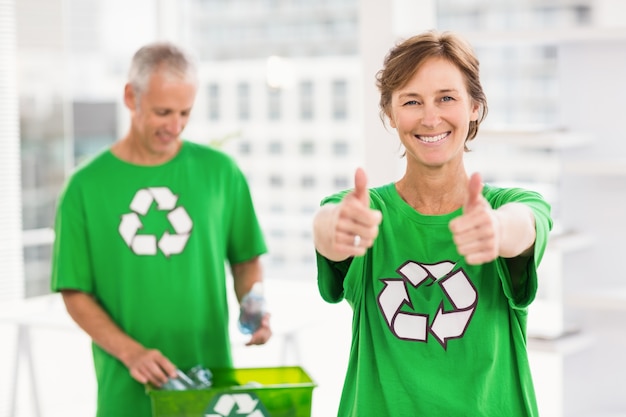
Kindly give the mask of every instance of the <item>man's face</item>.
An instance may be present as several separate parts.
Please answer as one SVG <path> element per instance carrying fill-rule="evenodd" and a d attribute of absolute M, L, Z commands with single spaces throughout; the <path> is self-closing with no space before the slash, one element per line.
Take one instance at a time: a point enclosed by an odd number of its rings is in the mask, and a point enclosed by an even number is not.
<path fill-rule="evenodd" d="M 156 71 L 152 75 L 145 91 L 137 94 L 131 86 L 127 85 L 125 91 L 125 102 L 131 113 L 131 128 L 130 139 L 136 152 L 140 154 L 145 163 L 157 163 L 164 162 L 172 158 L 178 151 L 180 143 L 180 136 L 189 119 L 197 91 L 197 85 L 189 81 Z"/>

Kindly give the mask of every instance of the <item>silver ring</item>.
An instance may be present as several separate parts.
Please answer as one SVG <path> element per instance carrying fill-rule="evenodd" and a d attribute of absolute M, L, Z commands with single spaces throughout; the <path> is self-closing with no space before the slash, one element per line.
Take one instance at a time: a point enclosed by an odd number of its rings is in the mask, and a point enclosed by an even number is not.
<path fill-rule="evenodd" d="M 360 245 L 361 241 L 361 237 L 357 234 L 358 235 L 354 235 L 353 245 L 354 247 L 358 247 Z"/>

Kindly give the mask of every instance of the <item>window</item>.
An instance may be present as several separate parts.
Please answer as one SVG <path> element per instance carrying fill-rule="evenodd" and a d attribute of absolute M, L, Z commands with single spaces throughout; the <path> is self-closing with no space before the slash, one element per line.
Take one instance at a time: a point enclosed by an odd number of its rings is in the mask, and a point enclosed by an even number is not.
<path fill-rule="evenodd" d="M 344 156 L 348 155 L 349 151 L 349 146 L 347 142 L 342 140 L 338 140 L 333 143 L 333 154 L 336 156 Z"/>
<path fill-rule="evenodd" d="M 279 141 L 273 141 L 269 143 L 268 148 L 268 153 L 272 155 L 278 155 L 282 154 L 283 147 L 281 142 Z"/>
<path fill-rule="evenodd" d="M 274 265 L 284 265 L 286 262 L 285 256 L 279 254 L 273 253 L 271 255 L 270 253 L 269 261 Z"/>
<path fill-rule="evenodd" d="M 333 180 L 333 184 L 335 188 L 340 189 L 346 189 L 350 187 L 350 180 L 345 176 L 335 176 Z"/>
<path fill-rule="evenodd" d="M 276 88 L 268 88 L 268 120 L 279 120 L 281 117 L 281 90 Z"/>
<path fill-rule="evenodd" d="M 315 150 L 315 145 L 313 141 L 307 140 L 309 141 L 303 141 L 300 145 L 300 154 L 303 155 L 313 155 Z"/>
<path fill-rule="evenodd" d="M 251 152 L 251 146 L 250 142 L 246 141 L 241 141 L 239 144 L 239 153 L 242 155 L 249 155 Z"/>
<path fill-rule="evenodd" d="M 274 175 L 270 175 L 269 180 L 270 186 L 273 188 L 281 188 L 284 184 L 283 178 L 279 175 L 275 175 L 274 173 Z"/>
<path fill-rule="evenodd" d="M 314 116 L 313 84 L 313 81 L 302 81 L 299 88 L 300 96 L 300 118 L 303 120 L 312 120 Z"/>
<path fill-rule="evenodd" d="M 348 100 L 347 97 L 347 82 L 344 80 L 335 80 L 332 84 L 332 101 L 331 105 L 332 111 L 332 118 L 335 120 L 345 120 L 347 117 Z"/>
<path fill-rule="evenodd" d="M 245 82 L 240 82 L 237 86 L 237 113 L 239 120 L 249 120 L 251 116 L 250 113 L 250 87 L 249 83 Z"/>
<path fill-rule="evenodd" d="M 591 6 L 587 5 L 578 5 L 574 6 L 574 10 L 576 18 L 576 22 L 582 26 L 588 25 L 592 22 L 592 18 L 593 14 L 592 13 Z"/>
<path fill-rule="evenodd" d="M 113 144 L 117 138 L 116 128 L 118 123 L 117 116 L 117 107 L 115 102 L 94 101 L 90 102 L 84 101 L 74 101 L 72 104 L 72 127 L 74 134 L 74 156 L 77 162 L 81 162 L 104 148 Z"/>
<path fill-rule="evenodd" d="M 303 264 L 313 264 L 316 260 L 316 259 L 313 255 L 309 254 L 305 254 L 304 256 L 303 254 L 300 260 Z"/>
<path fill-rule="evenodd" d="M 276 238 L 284 238 L 286 233 L 284 229 L 270 229 L 269 234 L 271 237 Z"/>
<path fill-rule="evenodd" d="M 301 186 L 304 188 L 313 188 L 315 185 L 315 177 L 311 175 L 306 175 L 301 178 Z"/>
<path fill-rule="evenodd" d="M 309 215 L 313 214 L 317 211 L 318 207 L 317 205 L 306 205 L 301 207 L 300 208 L 300 213 L 302 214 Z"/>
<path fill-rule="evenodd" d="M 220 95 L 220 89 L 219 85 L 215 83 L 208 84 L 208 115 L 210 120 L 219 120 L 220 116 L 220 107 L 219 103 Z"/>
<path fill-rule="evenodd" d="M 274 214 L 278 214 L 286 212 L 284 206 L 277 204 L 272 204 L 269 209 L 270 212 Z"/>

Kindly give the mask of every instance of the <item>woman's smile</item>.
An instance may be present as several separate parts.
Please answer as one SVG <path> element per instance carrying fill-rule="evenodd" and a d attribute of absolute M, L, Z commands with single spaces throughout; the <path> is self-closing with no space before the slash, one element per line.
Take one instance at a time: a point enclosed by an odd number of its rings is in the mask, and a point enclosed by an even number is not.
<path fill-rule="evenodd" d="M 415 135 L 416 138 L 421 141 L 427 143 L 434 143 L 439 142 L 445 139 L 449 136 L 451 132 L 450 131 L 435 135 Z"/>

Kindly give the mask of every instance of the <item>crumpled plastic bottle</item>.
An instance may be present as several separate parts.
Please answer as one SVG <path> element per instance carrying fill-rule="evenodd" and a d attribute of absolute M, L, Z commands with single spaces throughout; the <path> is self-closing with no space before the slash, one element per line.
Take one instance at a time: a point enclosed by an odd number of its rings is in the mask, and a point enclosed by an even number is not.
<path fill-rule="evenodd" d="M 213 381 L 213 375 L 211 371 L 201 365 L 197 365 L 186 372 L 176 369 L 177 377 L 173 378 L 169 378 L 167 382 L 161 386 L 161 389 L 180 391 L 191 389 L 200 389 L 211 388 Z"/>
<path fill-rule="evenodd" d="M 213 375 L 211 371 L 201 365 L 196 365 L 187 371 L 187 375 L 192 379 L 194 384 L 194 388 L 198 389 L 209 388 L 213 385 Z"/>
<path fill-rule="evenodd" d="M 173 390 L 180 391 L 189 389 L 194 387 L 194 383 L 192 379 L 182 371 L 177 369 L 176 372 L 178 377 L 174 378 L 169 378 L 167 382 L 161 386 L 161 389 L 169 390 Z"/>
<path fill-rule="evenodd" d="M 266 305 L 263 288 L 263 284 L 260 282 L 256 282 L 251 289 L 242 299 L 240 305 L 240 314 L 238 322 L 240 331 L 244 334 L 252 334 L 260 327 L 262 319 L 266 311 Z"/>

